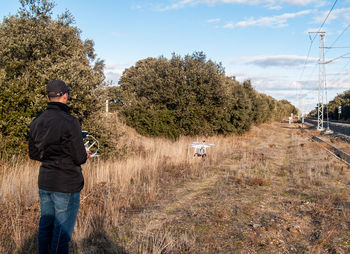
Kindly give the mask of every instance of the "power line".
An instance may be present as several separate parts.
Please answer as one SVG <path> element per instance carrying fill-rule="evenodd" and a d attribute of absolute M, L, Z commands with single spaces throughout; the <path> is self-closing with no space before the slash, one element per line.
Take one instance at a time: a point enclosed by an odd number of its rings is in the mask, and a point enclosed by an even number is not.
<path fill-rule="evenodd" d="M 308 51 L 307 56 L 305 60 L 301 74 L 299 77 L 299 79 L 300 81 L 303 76 L 305 71 L 306 66 L 310 53 L 313 41 L 311 41 L 310 44 Z"/>
<path fill-rule="evenodd" d="M 312 41 L 316 38 L 317 34 L 318 33 L 319 33 L 326 22 L 330 14 L 333 10 L 338 0 L 335 0 L 334 4 L 333 2 L 333 5 L 329 11 L 321 26 L 320 27 L 312 40 Z"/>
<path fill-rule="evenodd" d="M 325 62 L 323 63 L 326 64 L 327 64 L 339 59 L 344 57 L 350 54 L 350 52 L 347 53 L 332 59 Z"/>
<path fill-rule="evenodd" d="M 334 8 L 338 0 L 335 0 L 332 6 L 323 22 L 315 35 L 312 39 L 310 38 L 311 39 L 306 59 L 305 60 L 301 74 L 299 78 L 299 80 L 301 80 L 304 74 L 306 66 L 307 63 L 309 58 L 312 46 L 313 43 L 318 33 L 319 34 L 320 34 L 322 27 L 323 27 Z M 298 96 L 300 96 L 299 94 Z"/>
<path fill-rule="evenodd" d="M 335 78 L 334 78 L 329 82 L 335 84 L 339 82 L 341 79 L 341 77 L 337 77 Z M 346 68 L 350 63 L 350 58 L 347 63 L 343 66 L 343 70 L 346 72 L 349 70 Z M 350 73 L 347 73 L 347 75 L 343 76 L 344 78 L 350 75 Z"/>
<path fill-rule="evenodd" d="M 312 45 L 317 35 L 318 34 L 319 34 L 322 28 L 323 27 L 334 8 L 338 0 L 335 0 L 335 1 L 332 6 L 323 22 L 318 30 L 315 34 L 313 38 L 310 37 L 311 42 L 310 43 L 307 55 L 307 59 L 306 57 L 303 68 L 301 74 L 299 78 L 300 81 L 301 79 L 304 74 L 307 62 L 310 55 L 310 50 L 311 52 Z"/>
<path fill-rule="evenodd" d="M 346 31 L 350 26 L 350 24 L 348 24 L 342 32 L 335 40 L 331 45 L 330 47 L 334 47 L 333 46 L 339 39 Z"/>

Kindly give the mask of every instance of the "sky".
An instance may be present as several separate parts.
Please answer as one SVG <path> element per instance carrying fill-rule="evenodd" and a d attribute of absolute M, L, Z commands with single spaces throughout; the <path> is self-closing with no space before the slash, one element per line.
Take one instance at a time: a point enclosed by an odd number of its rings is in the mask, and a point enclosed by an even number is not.
<path fill-rule="evenodd" d="M 93 39 L 96 56 L 105 61 L 105 78 L 116 86 L 124 70 L 134 65 L 137 61 L 150 57 L 171 57 L 173 53 L 183 56 L 202 50 L 208 58 L 217 63 L 222 63 L 227 76 L 235 76 L 238 81 L 251 80 L 253 87 L 258 91 L 271 96 L 279 100 L 286 99 L 306 113 L 315 108 L 318 101 L 319 73 L 320 66 L 324 66 L 326 80 L 325 84 L 324 103 L 332 99 L 350 88 L 350 0 L 165 0 L 161 1 L 151 0 L 55 0 L 54 17 L 68 10 L 75 18 L 74 25 L 81 30 L 81 39 Z M 16 13 L 21 4 L 16 0 L 1 0 L 0 18 Z M 320 61 L 320 34 L 308 32 L 325 32 L 324 40 L 325 62 Z"/>

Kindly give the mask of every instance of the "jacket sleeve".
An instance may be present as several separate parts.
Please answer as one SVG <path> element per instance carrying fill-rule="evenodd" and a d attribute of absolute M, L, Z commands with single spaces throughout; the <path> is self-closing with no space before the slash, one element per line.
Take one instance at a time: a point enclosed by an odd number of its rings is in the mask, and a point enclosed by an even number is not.
<path fill-rule="evenodd" d="M 40 152 L 34 144 L 33 138 L 29 137 L 29 157 L 33 160 L 41 161 L 42 154 Z"/>
<path fill-rule="evenodd" d="M 41 161 L 42 160 L 43 152 L 39 150 L 37 146 L 36 146 L 32 136 L 32 125 L 31 123 L 30 127 L 28 143 L 29 153 L 29 157 L 33 160 Z"/>
<path fill-rule="evenodd" d="M 64 148 L 69 155 L 71 156 L 72 160 L 76 165 L 80 165 L 85 163 L 87 159 L 87 156 L 83 141 L 81 128 L 78 119 L 74 118 L 69 127 L 67 130 L 67 135 L 65 135 L 64 142 Z"/>

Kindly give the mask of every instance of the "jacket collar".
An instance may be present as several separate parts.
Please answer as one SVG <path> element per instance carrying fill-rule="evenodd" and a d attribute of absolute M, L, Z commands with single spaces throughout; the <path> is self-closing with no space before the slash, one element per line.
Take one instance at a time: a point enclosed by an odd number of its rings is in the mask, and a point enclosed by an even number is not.
<path fill-rule="evenodd" d="M 70 112 L 70 108 L 65 104 L 58 102 L 49 102 L 47 108 L 48 109 L 58 109 L 69 113 Z"/>

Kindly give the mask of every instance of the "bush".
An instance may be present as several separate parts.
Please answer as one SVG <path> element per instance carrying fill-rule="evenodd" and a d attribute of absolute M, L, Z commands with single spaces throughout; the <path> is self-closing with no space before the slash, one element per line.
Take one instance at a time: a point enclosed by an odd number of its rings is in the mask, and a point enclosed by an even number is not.
<path fill-rule="evenodd" d="M 54 79 L 63 79 L 72 90 L 69 106 L 73 109 L 73 114 L 83 121 L 89 117 L 93 112 L 101 108 L 100 98 L 101 92 L 101 86 L 104 78 L 103 71 L 103 62 L 95 59 L 93 44 L 91 40 L 81 41 L 79 28 L 72 26 L 73 18 L 67 11 L 56 20 L 52 19 L 51 15 L 54 4 L 46 0 L 21 0 L 22 5 L 17 14 L 6 17 L 0 25 L 0 82 L 1 86 L 0 101 L 0 131 L 2 138 L 6 145 L 0 148 L 5 149 L 7 153 L 15 153 L 20 154 L 25 152 L 27 148 L 27 139 L 28 127 L 33 118 L 46 108 L 45 88 L 48 81 Z M 3 149 L 0 153 L 5 153 Z"/>
<path fill-rule="evenodd" d="M 196 52 L 183 58 L 174 54 L 170 60 L 163 57 L 155 58 L 149 58 L 138 61 L 135 65 L 125 70 L 120 80 L 120 86 L 108 89 L 108 100 L 113 101 L 125 118 L 128 125 L 135 128 L 141 134 L 151 136 L 163 136 L 175 139 L 181 135 L 209 135 L 234 133 L 241 134 L 250 129 L 252 123 L 258 124 L 288 116 L 295 108 L 288 102 L 279 102 L 269 96 L 256 92 L 252 87 L 249 80 L 241 84 L 234 79 L 226 76 L 222 66 L 206 59 L 204 52 Z"/>

